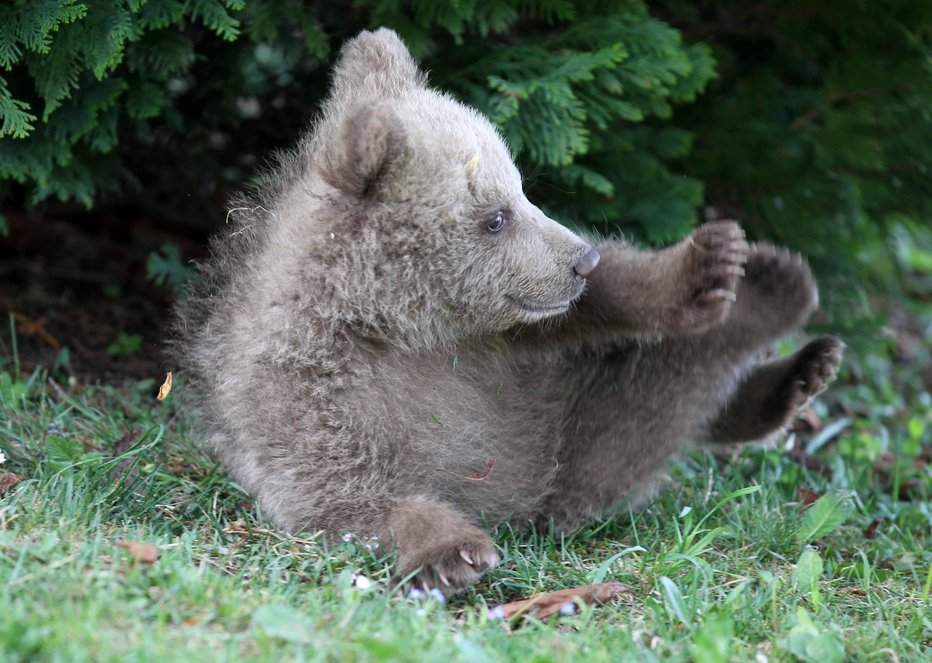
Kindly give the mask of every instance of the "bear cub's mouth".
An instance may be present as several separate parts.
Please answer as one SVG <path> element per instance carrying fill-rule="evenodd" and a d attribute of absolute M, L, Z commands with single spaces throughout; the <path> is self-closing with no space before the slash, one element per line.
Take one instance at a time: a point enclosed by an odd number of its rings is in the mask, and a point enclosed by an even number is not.
<path fill-rule="evenodd" d="M 514 301 L 523 309 L 533 312 L 559 312 L 569 308 L 573 300 L 566 300 L 554 303 L 534 302 L 527 300 L 515 299 Z"/>
<path fill-rule="evenodd" d="M 541 317 L 560 314 L 567 311 L 576 300 L 582 295 L 584 288 L 584 283 L 575 294 L 568 299 L 553 302 L 537 301 L 516 297 L 510 297 L 515 304 L 521 308 L 524 312 L 533 314 Z"/>

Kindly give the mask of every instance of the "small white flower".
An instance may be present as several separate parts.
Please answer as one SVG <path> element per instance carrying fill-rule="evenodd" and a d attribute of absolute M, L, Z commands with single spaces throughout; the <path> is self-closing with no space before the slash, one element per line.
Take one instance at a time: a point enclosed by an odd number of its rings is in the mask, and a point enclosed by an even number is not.
<path fill-rule="evenodd" d="M 432 588 L 429 593 L 429 595 L 441 604 L 445 603 L 445 597 L 441 591 L 436 588 Z"/>
<path fill-rule="evenodd" d="M 7 459 L 2 450 L 0 450 L 0 465 L 4 464 L 5 463 Z"/>
<path fill-rule="evenodd" d="M 353 538 L 355 536 L 351 533 L 346 532 L 348 533 L 344 533 L 341 537 L 342 541 L 349 543 Z"/>
<path fill-rule="evenodd" d="M 407 598 L 413 600 L 419 600 L 424 598 L 425 594 L 421 589 L 416 588 L 412 588 L 408 593 Z"/>
<path fill-rule="evenodd" d="M 356 589 L 361 590 L 366 590 L 372 585 L 372 581 L 367 577 L 361 574 L 354 574 L 352 577 L 353 581 L 353 585 Z"/>
<path fill-rule="evenodd" d="M 560 606 L 559 610 L 559 614 L 563 616 L 573 616 L 576 612 L 576 605 L 572 602 L 565 602 Z"/>
<path fill-rule="evenodd" d="M 505 611 L 503 606 L 499 605 L 490 610 L 489 611 L 487 617 L 489 621 L 502 620 L 505 618 Z"/>

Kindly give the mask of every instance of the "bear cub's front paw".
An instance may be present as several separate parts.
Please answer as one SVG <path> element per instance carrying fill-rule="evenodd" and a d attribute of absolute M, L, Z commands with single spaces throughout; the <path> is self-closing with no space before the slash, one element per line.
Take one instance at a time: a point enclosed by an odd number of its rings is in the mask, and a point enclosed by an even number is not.
<path fill-rule="evenodd" d="M 739 280 L 743 275 L 749 249 L 743 230 L 737 223 L 730 221 L 706 223 L 697 229 L 682 245 L 681 280 L 681 298 L 676 309 L 670 313 L 670 326 L 676 331 L 697 333 L 724 322 L 735 300 Z"/>
<path fill-rule="evenodd" d="M 417 573 L 408 581 L 415 587 L 424 591 L 437 589 L 447 596 L 456 594 L 478 580 L 481 575 L 498 564 L 499 555 L 488 537 L 481 529 L 469 526 L 452 533 L 442 541 L 425 541 L 399 549 L 396 577 L 402 580 L 418 569 Z"/>

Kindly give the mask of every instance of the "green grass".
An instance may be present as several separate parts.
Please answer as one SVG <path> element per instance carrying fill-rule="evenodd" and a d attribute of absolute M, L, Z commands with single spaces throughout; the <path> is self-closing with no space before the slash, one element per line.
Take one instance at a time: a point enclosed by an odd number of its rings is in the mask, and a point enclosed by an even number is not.
<path fill-rule="evenodd" d="M 27 478 L 0 498 L 0 661 L 410 660 L 637 661 L 931 661 L 932 477 L 917 460 L 932 428 L 932 406 L 928 395 L 908 395 L 883 384 L 837 387 L 831 409 L 819 406 L 827 421 L 850 420 L 813 441 L 831 476 L 807 470 L 780 450 L 746 449 L 730 463 L 699 452 L 673 467 L 674 483 L 642 513 L 605 520 L 565 538 L 501 528 L 495 534 L 503 562 L 477 586 L 446 604 L 410 600 L 382 589 L 390 561 L 352 542 L 327 551 L 312 536 L 288 537 L 275 533 L 240 490 L 191 449 L 188 419 L 172 402 L 155 403 L 152 382 L 120 390 L 107 387 L 63 388 L 39 372 L 20 380 L 11 369 L 0 375 L 0 447 L 9 458 L 0 468 Z M 601 581 L 619 581 L 635 590 L 604 606 L 585 607 L 577 614 L 516 625 L 488 619 L 489 607 L 538 592 Z M 160 557 L 152 566 L 135 562 L 119 541 L 157 543 Z M 804 513 L 796 495 L 799 485 L 827 496 Z M 140 444 L 115 458 L 114 442 L 135 431 Z M 353 587 L 352 575 L 361 573 L 377 582 L 362 592 Z M 889 449 L 897 460 L 879 473 L 874 464 Z M 864 533 L 879 518 L 872 538 Z"/>

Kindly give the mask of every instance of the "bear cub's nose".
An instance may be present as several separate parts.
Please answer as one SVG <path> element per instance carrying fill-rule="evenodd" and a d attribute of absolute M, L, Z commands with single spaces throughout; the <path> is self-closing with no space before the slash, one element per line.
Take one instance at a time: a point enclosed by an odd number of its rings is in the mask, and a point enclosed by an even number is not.
<path fill-rule="evenodd" d="M 573 267 L 576 274 L 582 277 L 588 276 L 596 267 L 599 263 L 600 259 L 600 255 L 595 248 L 590 247 L 583 255 L 579 257 Z"/>

